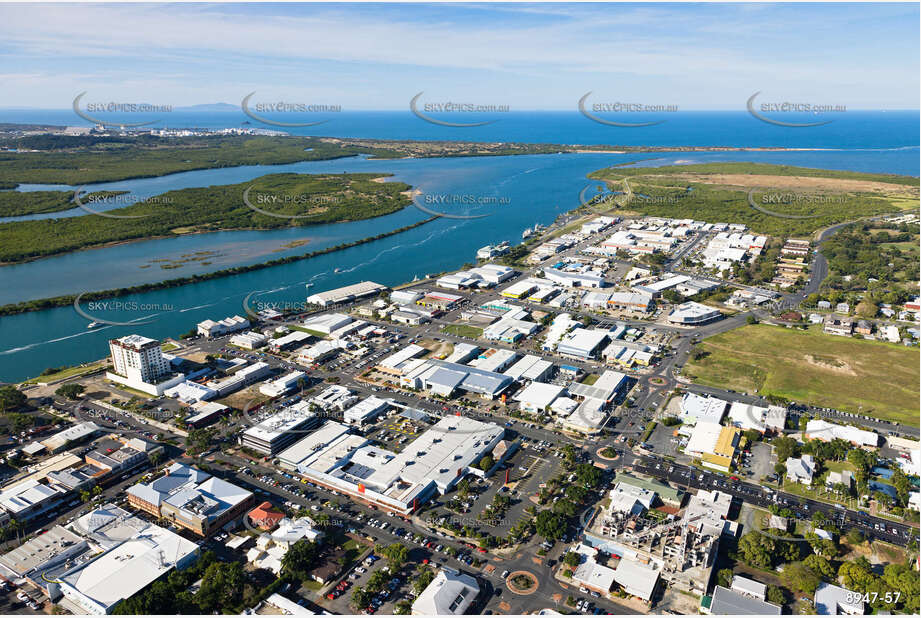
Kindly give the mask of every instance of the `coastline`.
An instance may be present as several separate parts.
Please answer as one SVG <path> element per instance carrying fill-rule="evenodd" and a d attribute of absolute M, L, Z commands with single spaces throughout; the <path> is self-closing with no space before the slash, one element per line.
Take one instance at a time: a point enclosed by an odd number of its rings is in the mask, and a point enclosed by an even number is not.
<path fill-rule="evenodd" d="M 66 306 L 73 303 L 78 297 L 90 301 L 121 297 L 137 293 L 142 293 L 192 284 L 255 271 L 304 260 L 362 245 L 402 233 L 434 221 L 440 217 L 429 217 L 418 222 L 397 228 L 391 231 L 299 255 L 276 259 L 245 266 L 241 266 L 218 270 L 208 273 L 164 280 L 159 282 L 129 287 L 85 293 L 81 295 L 75 294 L 39 299 L 0 306 L 0 316 L 6 316 L 27 313 Z"/>

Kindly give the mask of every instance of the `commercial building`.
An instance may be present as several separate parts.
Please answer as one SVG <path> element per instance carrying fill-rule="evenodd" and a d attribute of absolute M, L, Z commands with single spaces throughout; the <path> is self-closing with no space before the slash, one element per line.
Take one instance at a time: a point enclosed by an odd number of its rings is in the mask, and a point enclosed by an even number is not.
<path fill-rule="evenodd" d="M 610 334 L 609 331 L 580 328 L 576 328 L 561 338 L 556 346 L 556 350 L 560 355 L 577 358 L 585 360 L 596 357 L 600 347 L 608 338 Z"/>
<path fill-rule="evenodd" d="M 834 424 L 820 419 L 812 419 L 807 422 L 804 434 L 807 439 L 817 439 L 827 442 L 837 438 L 863 448 L 876 448 L 879 443 L 879 436 L 875 432 L 851 426 Z"/>
<path fill-rule="evenodd" d="M 326 340 L 322 340 L 300 351 L 295 358 L 296 362 L 305 365 L 310 365 L 322 362 L 336 355 L 340 349 L 336 344 Z"/>
<path fill-rule="evenodd" d="M 605 287 L 608 284 L 602 276 L 586 272 L 572 272 L 560 270 L 553 268 L 544 268 L 543 271 L 545 278 L 554 283 L 570 287 L 595 288 Z"/>
<path fill-rule="evenodd" d="M 184 419 L 184 423 L 187 427 L 194 428 L 199 428 L 207 426 L 218 420 L 222 416 L 229 410 L 228 406 L 214 402 L 199 401 L 192 404 L 190 407 L 194 412 Z"/>
<path fill-rule="evenodd" d="M 626 557 L 622 557 L 614 571 L 614 580 L 629 594 L 646 601 L 651 601 L 659 582 L 660 570 L 651 564 L 644 564 Z"/>
<path fill-rule="evenodd" d="M 233 522 L 242 516 L 253 504 L 253 493 L 197 469 L 175 462 L 164 475 L 147 484 L 136 484 L 126 490 L 128 501 L 134 507 L 187 529 L 201 536 L 209 536 L 215 531 Z"/>
<path fill-rule="evenodd" d="M 400 383 L 403 387 L 421 389 L 445 397 L 451 397 L 458 390 L 492 399 L 497 398 L 514 383 L 512 379 L 502 374 L 465 365 L 432 359 L 408 361 L 396 369 L 401 372 Z"/>
<path fill-rule="evenodd" d="M 503 437 L 505 431 L 496 425 L 462 417 L 452 416 L 443 418 L 409 444 L 399 454 L 384 450 L 372 445 L 366 438 L 350 434 L 345 425 L 331 421 L 279 454 L 280 465 L 299 474 L 307 480 L 347 495 L 354 499 L 405 515 L 411 513 L 436 493 L 445 494 L 468 472 L 483 474 L 474 466 L 484 455 L 492 453 Z"/>
<path fill-rule="evenodd" d="M 213 380 L 206 382 L 206 386 L 217 393 L 217 397 L 223 397 L 240 389 L 255 383 L 268 376 L 272 371 L 271 367 L 268 363 L 260 361 L 239 369 L 233 374 L 218 380 Z"/>
<path fill-rule="evenodd" d="M 303 322 L 303 327 L 311 331 L 327 335 L 351 323 L 353 319 L 345 314 L 337 313 L 329 313 L 327 314 L 322 314 L 310 317 Z"/>
<path fill-rule="evenodd" d="M 41 444 L 51 453 L 56 453 L 90 438 L 102 431 L 100 427 L 92 422 L 82 422 L 69 427 L 41 441 Z"/>
<path fill-rule="evenodd" d="M 705 421 L 698 421 L 693 430 L 685 449 L 686 454 L 700 458 L 703 466 L 725 472 L 730 470 L 736 455 L 742 431 L 737 427 L 723 426 L 716 423 Z"/>
<path fill-rule="evenodd" d="M 309 400 L 307 405 L 313 405 L 323 412 L 330 412 L 337 411 L 342 412 L 351 405 L 358 401 L 358 397 L 352 393 L 349 389 L 340 385 L 331 385 L 323 391 Z"/>
<path fill-rule="evenodd" d="M 309 404 L 305 402 L 300 402 L 273 415 L 246 429 L 240 436 L 240 445 L 266 455 L 274 455 L 301 437 L 307 429 L 318 424 L 319 418 L 309 408 Z"/>
<path fill-rule="evenodd" d="M 164 528 L 144 521 L 112 505 L 107 505 L 76 520 L 72 527 L 87 539 L 91 551 L 81 554 L 74 565 L 61 571 L 46 574 L 47 579 L 55 581 L 64 599 L 61 604 L 76 614 L 110 615 L 121 601 L 132 596 L 174 569 L 184 569 L 193 563 L 199 555 L 198 545 Z"/>
<path fill-rule="evenodd" d="M 521 410 L 534 414 L 544 414 L 549 410 L 551 405 L 565 390 L 563 386 L 533 381 L 521 391 L 515 395 L 514 399 L 520 403 Z"/>
<path fill-rule="evenodd" d="M 522 382 L 527 381 L 543 381 L 552 376 L 553 364 L 549 361 L 544 360 L 535 355 L 529 354 L 520 359 L 502 373 L 514 380 Z M 457 350 L 457 346 L 455 346 L 455 353 Z"/>
<path fill-rule="evenodd" d="M 343 421 L 352 425 L 361 425 L 374 419 L 387 410 L 390 406 L 390 402 L 379 398 L 375 396 L 370 396 L 357 404 L 345 410 L 343 414 Z"/>
<path fill-rule="evenodd" d="M 292 348 L 296 347 L 309 339 L 311 335 L 303 331 L 298 330 L 294 330 L 289 333 L 277 338 L 268 340 L 268 345 L 271 350 L 275 352 L 283 351 Z"/>
<path fill-rule="evenodd" d="M 217 392 L 203 384 L 189 380 L 186 380 L 166 390 L 162 393 L 168 397 L 174 398 L 186 404 L 192 404 L 198 402 L 204 402 L 217 396 Z"/>
<path fill-rule="evenodd" d="M 169 361 L 163 356 L 159 341 L 138 335 L 129 335 L 121 338 L 110 340 L 109 344 L 114 370 L 106 373 L 107 378 L 131 388 L 156 396 L 162 395 L 165 390 L 183 381 L 183 374 L 172 374 Z"/>
<path fill-rule="evenodd" d="M 250 321 L 240 315 L 235 315 L 218 321 L 206 320 L 197 324 L 197 331 L 199 335 L 210 338 L 224 335 L 246 329 L 250 326 Z"/>
<path fill-rule="evenodd" d="M 444 566 L 438 573 L 432 581 L 419 595 L 412 604 L 412 615 L 432 616 L 437 615 L 463 615 L 475 600 L 480 591 L 480 587 L 474 577 Z"/>
<path fill-rule="evenodd" d="M 721 311 L 696 302 L 690 301 L 677 306 L 668 314 L 667 319 L 670 323 L 685 325 L 696 325 L 708 323 L 722 317 Z"/>
<path fill-rule="evenodd" d="M 863 595 L 829 583 L 821 582 L 815 591 L 814 600 L 817 615 L 864 615 L 864 608 Z"/>
<path fill-rule="evenodd" d="M 703 597 L 703 603 L 709 602 L 709 606 L 702 605 L 702 611 L 714 615 L 781 615 L 781 607 L 736 590 L 717 585 L 711 597 Z"/>
<path fill-rule="evenodd" d="M 731 423 L 743 430 L 752 429 L 762 433 L 768 431 L 779 432 L 783 430 L 785 426 L 787 411 L 785 407 L 773 405 L 766 407 L 740 402 L 732 402 L 728 414 Z"/>
<path fill-rule="evenodd" d="M 369 281 L 364 281 L 358 283 L 315 294 L 307 297 L 307 303 L 318 305 L 322 307 L 326 307 L 335 304 L 349 303 L 361 298 L 377 295 L 390 289 L 386 286 Z"/>
<path fill-rule="evenodd" d="M 232 336 L 229 341 L 229 344 L 243 349 L 254 350 L 266 345 L 268 340 L 268 336 L 262 333 L 254 331 L 250 331 Z"/>
<path fill-rule="evenodd" d="M 695 424 L 700 421 L 718 424 L 720 423 L 725 413 L 727 402 L 716 397 L 699 395 L 688 392 L 682 397 L 681 406 L 681 421 L 686 424 Z"/>
<path fill-rule="evenodd" d="M 261 385 L 259 389 L 261 394 L 274 398 L 285 394 L 297 387 L 299 381 L 303 379 L 307 375 L 301 371 L 293 371 L 270 382 Z"/>

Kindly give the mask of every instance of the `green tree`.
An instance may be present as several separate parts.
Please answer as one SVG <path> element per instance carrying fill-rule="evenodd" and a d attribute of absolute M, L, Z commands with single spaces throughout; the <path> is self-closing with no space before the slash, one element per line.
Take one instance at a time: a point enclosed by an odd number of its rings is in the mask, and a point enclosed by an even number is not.
<path fill-rule="evenodd" d="M 816 554 L 812 554 L 803 559 L 803 565 L 823 579 L 833 583 L 836 577 L 835 569 L 825 557 Z"/>
<path fill-rule="evenodd" d="M 758 568 L 765 569 L 771 568 L 773 561 L 773 554 L 775 550 L 775 544 L 774 540 L 755 531 L 751 531 L 741 537 L 738 544 L 738 550 L 739 558 L 745 563 Z"/>
<path fill-rule="evenodd" d="M 363 609 L 369 606 L 373 595 L 362 587 L 357 587 L 353 590 L 352 597 L 352 602 L 354 606 L 360 609 Z"/>
<path fill-rule="evenodd" d="M 536 533 L 546 539 L 554 541 L 561 539 L 566 530 L 566 520 L 562 515 L 547 510 L 539 512 L 535 519 Z"/>
<path fill-rule="evenodd" d="M 494 466 L 495 462 L 491 455 L 487 454 L 482 457 L 477 466 L 481 471 L 487 472 Z"/>
<path fill-rule="evenodd" d="M 575 552 L 567 552 L 562 561 L 567 565 L 571 567 L 577 567 L 580 562 L 580 555 Z"/>
<path fill-rule="evenodd" d="M 302 539 L 292 545 L 282 558 L 281 563 L 282 568 L 281 571 L 282 575 L 289 576 L 302 580 L 307 579 L 310 571 L 316 566 L 319 553 L 319 549 L 316 543 Z"/>
<path fill-rule="evenodd" d="M 814 594 L 815 590 L 821 582 L 820 577 L 802 562 L 793 562 L 784 565 L 784 569 L 780 575 L 780 579 L 788 589 L 801 592 L 810 595 Z"/>
<path fill-rule="evenodd" d="M 55 394 L 73 400 L 78 400 L 85 390 L 84 386 L 74 383 L 68 383 L 70 384 L 65 384 L 56 389 Z"/>
<path fill-rule="evenodd" d="M 717 571 L 717 584 L 726 588 L 730 588 L 733 576 L 733 570 L 729 568 L 725 568 Z"/>
<path fill-rule="evenodd" d="M 220 612 L 225 609 L 230 610 L 238 606 L 242 601 L 245 582 L 245 577 L 241 562 L 214 562 L 207 567 L 202 577 L 201 587 L 195 597 L 196 602 L 202 611 L 206 613 Z"/>
<path fill-rule="evenodd" d="M 27 398 L 23 393 L 14 387 L 9 385 L 0 387 L 0 412 L 5 413 L 18 409 L 26 404 Z"/>
<path fill-rule="evenodd" d="M 795 439 L 787 436 L 778 436 L 772 440 L 771 444 L 773 445 L 776 456 L 779 463 L 785 463 L 789 457 L 794 457 L 797 453 L 797 444 Z"/>
<path fill-rule="evenodd" d="M 774 604 L 782 606 L 786 602 L 786 598 L 784 592 L 780 587 L 769 585 L 767 588 L 767 601 Z"/>
<path fill-rule="evenodd" d="M 383 548 L 379 551 L 388 561 L 388 565 L 392 573 L 395 573 L 400 570 L 405 563 L 409 553 L 408 548 L 400 543 L 395 543 Z"/>

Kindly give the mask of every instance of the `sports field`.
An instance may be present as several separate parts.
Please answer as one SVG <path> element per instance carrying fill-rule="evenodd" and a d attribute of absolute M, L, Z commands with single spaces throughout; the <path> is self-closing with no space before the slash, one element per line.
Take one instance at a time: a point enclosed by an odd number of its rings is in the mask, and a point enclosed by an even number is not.
<path fill-rule="evenodd" d="M 827 335 L 816 329 L 805 331 L 765 325 L 750 325 L 704 340 L 697 347 L 707 354 L 700 359 L 688 361 L 683 373 L 696 383 L 743 392 L 781 395 L 793 401 L 842 410 L 918 426 L 919 422 L 919 350 L 899 345 Z"/>

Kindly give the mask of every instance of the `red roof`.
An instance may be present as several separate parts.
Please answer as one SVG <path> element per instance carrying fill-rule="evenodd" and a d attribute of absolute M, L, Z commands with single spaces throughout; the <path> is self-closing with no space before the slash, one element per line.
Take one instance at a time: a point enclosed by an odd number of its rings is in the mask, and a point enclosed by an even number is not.
<path fill-rule="evenodd" d="M 273 505 L 270 502 L 266 501 L 261 504 L 249 512 L 248 516 L 253 525 L 265 530 L 273 528 L 279 521 L 285 517 L 283 513 L 274 509 Z"/>

